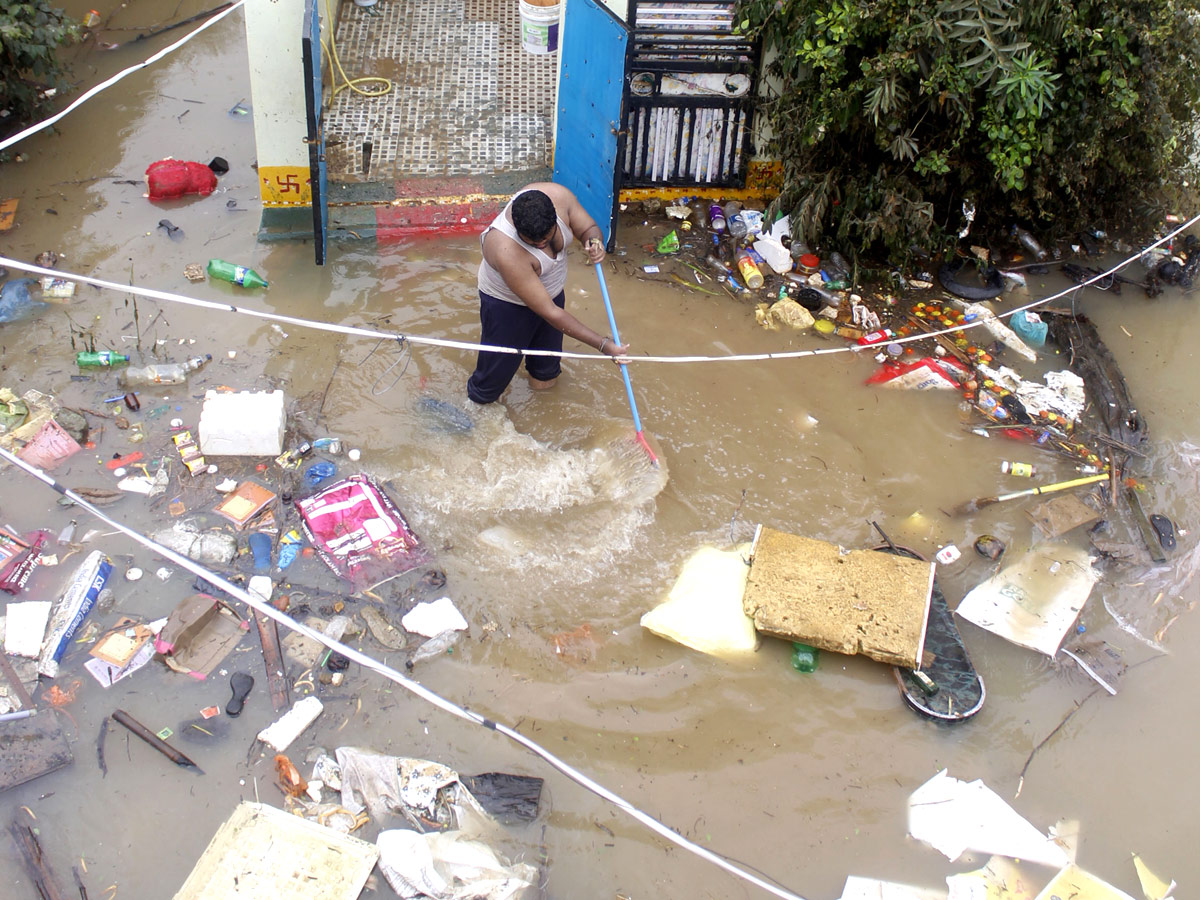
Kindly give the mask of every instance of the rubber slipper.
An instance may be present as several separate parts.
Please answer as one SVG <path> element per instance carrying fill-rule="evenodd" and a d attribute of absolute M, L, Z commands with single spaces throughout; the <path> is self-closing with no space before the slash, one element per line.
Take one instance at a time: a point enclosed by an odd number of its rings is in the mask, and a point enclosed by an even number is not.
<path fill-rule="evenodd" d="M 235 672 L 231 677 L 232 698 L 226 707 L 226 714 L 231 717 L 236 717 L 241 714 L 247 697 L 254 685 L 254 678 L 247 673 Z"/>
<path fill-rule="evenodd" d="M 272 540 L 270 536 L 264 533 L 256 532 L 249 537 L 248 543 L 254 559 L 255 570 L 265 570 L 270 568 L 271 562 Z"/>
<path fill-rule="evenodd" d="M 1160 514 L 1153 514 L 1149 516 L 1149 522 L 1154 529 L 1162 548 L 1170 550 L 1175 548 L 1176 544 L 1175 529 L 1173 524 L 1170 519 Z"/>

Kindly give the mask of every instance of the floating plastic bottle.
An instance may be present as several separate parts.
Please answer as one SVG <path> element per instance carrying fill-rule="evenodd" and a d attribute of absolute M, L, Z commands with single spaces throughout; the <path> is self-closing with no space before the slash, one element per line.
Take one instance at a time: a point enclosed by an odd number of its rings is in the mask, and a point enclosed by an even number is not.
<path fill-rule="evenodd" d="M 723 274 L 730 275 L 730 270 L 728 266 L 714 254 L 710 254 L 706 256 L 705 262 L 711 268 Z"/>
<path fill-rule="evenodd" d="M 191 373 L 200 369 L 213 358 L 210 353 L 203 356 L 193 357 L 181 363 L 155 364 L 125 369 L 118 376 L 119 383 L 126 386 L 157 384 L 184 384 Z"/>
<path fill-rule="evenodd" d="M 268 287 L 268 282 L 258 275 L 254 270 L 219 259 L 211 259 L 208 264 L 207 269 L 209 276 L 215 279 L 223 280 L 247 288 L 253 288 Z"/>
<path fill-rule="evenodd" d="M 1036 466 L 1028 463 L 1004 461 L 1001 464 L 1001 473 L 1021 477 L 1031 477 L 1037 473 Z"/>
<path fill-rule="evenodd" d="M 763 284 L 764 280 L 762 274 L 748 250 L 738 250 L 737 257 L 737 265 L 748 287 L 752 289 L 759 289 Z"/>
<path fill-rule="evenodd" d="M 793 649 L 791 659 L 792 666 L 800 672 L 811 673 L 817 669 L 819 658 L 819 650 L 812 646 L 799 642 L 792 642 Z"/>
<path fill-rule="evenodd" d="M 727 218 L 727 225 L 728 233 L 736 239 L 740 239 L 746 236 L 749 232 L 749 228 L 748 224 L 741 214 L 739 213 Z"/>
<path fill-rule="evenodd" d="M 110 351 L 97 351 L 95 352 L 78 352 L 76 358 L 77 365 L 81 367 L 105 367 L 128 364 L 130 356 L 121 354 Z"/>
<path fill-rule="evenodd" d="M 709 215 L 710 227 L 713 232 L 724 232 L 726 229 L 726 220 L 720 206 L 716 204 L 712 204 L 709 209 Z"/>
<path fill-rule="evenodd" d="M 460 636 L 460 632 L 452 629 L 445 631 L 426 641 L 416 649 L 406 663 L 406 667 L 410 668 L 417 663 L 430 658 L 452 652 L 452 648 Z"/>

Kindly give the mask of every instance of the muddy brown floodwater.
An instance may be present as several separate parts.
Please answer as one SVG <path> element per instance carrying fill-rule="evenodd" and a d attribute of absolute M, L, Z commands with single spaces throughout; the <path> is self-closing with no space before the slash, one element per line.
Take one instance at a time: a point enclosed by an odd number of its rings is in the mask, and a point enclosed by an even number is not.
<path fill-rule="evenodd" d="M 811 676 L 792 670 L 786 643 L 768 638 L 750 659 L 722 662 L 652 636 L 638 625 L 696 549 L 751 539 L 756 523 L 857 548 L 877 544 L 869 520 L 924 554 L 992 532 L 1016 555 L 1036 539 L 1021 502 L 1001 503 L 959 520 L 942 512 L 965 499 L 1016 489 L 998 467 L 1004 458 L 1036 462 L 1046 482 L 1076 475 L 1070 464 L 1024 445 L 970 434 L 954 393 L 902 393 L 863 386 L 875 365 L 867 354 L 756 362 L 634 365 L 631 370 L 645 428 L 668 464 L 665 485 L 596 464 L 597 451 L 633 435 L 621 379 L 606 361 L 569 361 L 556 389 L 535 396 L 523 378 L 464 435 L 422 412 L 423 396 L 463 405 L 471 354 L 420 346 L 403 356 L 395 345 L 81 287 L 74 302 L 0 328 L 0 385 L 51 392 L 65 405 L 100 411 L 117 390 L 111 372 L 76 382 L 71 335 L 88 332 L 103 346 L 165 358 L 211 352 L 214 361 L 188 384 L 142 400 L 143 412 L 163 402 L 194 425 L 206 387 L 280 388 L 320 415 L 319 430 L 362 450 L 361 467 L 385 479 L 448 579 L 443 592 L 400 580 L 383 593 L 397 603 L 448 593 L 472 625 L 453 653 L 418 666 L 419 681 L 448 698 L 517 729 L 689 838 L 810 898 L 837 898 L 849 873 L 934 887 L 981 860 L 951 862 L 906 835 L 906 797 L 943 767 L 962 780 L 982 779 L 1043 831 L 1059 819 L 1078 821 L 1080 865 L 1138 897 L 1132 852 L 1187 891 L 1200 873 L 1194 849 L 1200 618 L 1194 614 L 1200 496 L 1200 404 L 1196 403 L 1195 299 L 1174 288 L 1155 299 L 1085 290 L 1073 297 L 1114 352 L 1149 428 L 1145 505 L 1177 522 L 1180 542 L 1165 566 L 1107 565 L 1080 619 L 1089 634 L 1111 643 L 1129 667 L 1114 697 L 1081 674 L 961 621 L 964 640 L 988 687 L 983 712 L 957 727 L 938 726 L 906 709 L 886 666 L 826 652 Z M 475 238 L 333 245 L 327 266 L 315 269 L 309 244 L 256 244 L 259 213 L 251 122 L 226 112 L 249 93 L 241 18 L 237 15 L 17 148 L 27 161 L 0 165 L 0 196 L 21 198 L 17 228 L 0 236 L 2 255 L 24 261 L 52 248 L 70 272 L 294 316 L 462 340 L 477 338 Z M 91 897 L 171 897 L 239 798 L 283 802 L 254 734 L 274 717 L 261 676 L 245 710 L 212 745 L 182 745 L 208 774 L 183 771 L 110 730 L 103 777 L 93 748 L 102 718 L 121 706 L 157 731 L 227 699 L 227 679 L 196 683 L 156 663 L 108 690 L 82 672 L 79 647 L 59 679 L 83 681 L 67 717 L 75 764 L 3 795 L 4 821 L 28 806 L 59 875 L 84 867 Z M 533 859 L 544 844 L 550 897 L 767 897 L 766 893 L 669 844 L 501 736 L 457 720 L 352 665 L 342 688 L 326 688 L 327 712 L 290 752 L 351 745 L 441 761 L 462 772 L 508 771 L 547 778 L 541 818 L 517 835 Z M 635 278 L 662 224 L 624 218 L 609 285 L 623 335 L 637 354 L 717 356 L 831 346 L 813 335 L 763 331 L 747 303 Z M 53 491 L 10 467 L 1 473 L 0 522 L 58 532 L 71 518 L 118 564 L 155 571 L 162 563 L 131 540 L 58 505 Z M 212 197 L 152 206 L 137 183 L 148 162 L 168 155 L 204 161 L 221 154 L 232 166 Z M 179 570 L 167 580 L 117 581 L 117 614 L 163 617 L 190 589 Z M 272 282 L 268 291 L 243 294 L 220 282 L 187 283 L 182 268 L 214 256 L 250 265 Z M 65 485 L 109 485 L 101 461 L 132 446 L 107 422 L 96 446 L 55 471 Z M 605 318 L 593 272 L 576 256 L 567 293 L 571 310 L 597 327 Z M 938 574 L 951 608 L 992 566 L 970 551 Z M 10 898 L 35 896 L 10 842 L 0 840 L 0 885 Z M 132 495 L 109 511 L 133 527 L 150 531 L 172 519 Z M 79 57 L 88 83 L 140 58 L 141 50 Z M 256 641 L 247 638 L 223 667 L 262 674 Z M 301 559 L 289 579 L 337 591 L 315 560 Z M 53 592 L 80 554 L 37 574 L 37 591 Z M 1032 297 L 1064 286 L 1055 274 L 1028 279 Z M 1065 364 L 1054 355 L 1021 371 L 1032 377 Z M 1033 758 L 1017 798 L 1019 776 L 1032 750 L 1078 709 Z M 144 4 L 148 24 L 168 18 L 171 4 Z M 184 231 L 177 241 L 155 226 L 165 216 Z M 165 435 L 165 418 L 147 421 L 151 444 Z M 189 512 L 204 512 L 210 495 L 194 489 Z"/>

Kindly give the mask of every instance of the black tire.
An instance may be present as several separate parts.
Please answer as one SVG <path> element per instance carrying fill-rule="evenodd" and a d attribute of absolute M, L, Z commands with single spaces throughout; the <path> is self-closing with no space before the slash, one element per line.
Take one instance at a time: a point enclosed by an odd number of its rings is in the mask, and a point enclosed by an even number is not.
<path fill-rule="evenodd" d="M 965 264 L 965 260 L 960 259 L 941 266 L 938 274 L 939 280 L 946 291 L 958 297 L 975 302 L 993 299 L 1003 293 L 1005 289 L 1003 275 L 994 267 L 989 267 L 983 274 L 983 284 L 972 284 L 959 280 L 959 276 Z"/>

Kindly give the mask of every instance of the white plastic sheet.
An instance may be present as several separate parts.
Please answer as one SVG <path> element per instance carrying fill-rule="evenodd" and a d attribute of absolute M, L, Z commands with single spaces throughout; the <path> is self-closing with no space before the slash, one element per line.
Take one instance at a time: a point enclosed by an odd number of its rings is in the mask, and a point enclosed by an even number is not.
<path fill-rule="evenodd" d="M 981 781 L 964 782 L 950 776 L 943 770 L 911 794 L 908 808 L 909 832 L 914 838 L 927 842 L 953 862 L 968 850 L 1020 859 L 1060 868 L 1070 863 L 1067 852 L 1052 839 L 1035 828 Z"/>
<path fill-rule="evenodd" d="M 517 900 L 537 897 L 537 869 L 525 863 L 508 864 L 487 845 L 456 831 L 419 835 L 414 832 L 390 830 L 382 832 L 376 840 L 380 853 L 379 866 L 389 884 L 402 899 L 428 896 L 446 900 Z"/>
<path fill-rule="evenodd" d="M 965 596 L 956 611 L 965 619 L 1014 643 L 1053 657 L 1085 604 L 1098 577 L 1083 549 L 1053 545 L 1039 545 L 1015 562 L 978 585 Z"/>
<path fill-rule="evenodd" d="M 759 641 L 751 618 L 744 613 L 742 605 L 749 569 L 743 557 L 747 550 L 745 546 L 726 551 L 703 546 L 688 559 L 665 601 L 642 616 L 640 625 L 660 636 L 708 654 L 720 656 L 753 653 Z"/>
<path fill-rule="evenodd" d="M 840 900 L 946 900 L 947 891 L 943 889 L 926 888 L 856 876 L 848 876 L 846 880 Z"/>
<path fill-rule="evenodd" d="M 6 627 L 4 637 L 4 653 L 30 658 L 37 658 L 40 652 L 51 612 L 51 601 L 30 601 L 7 604 Z"/>

